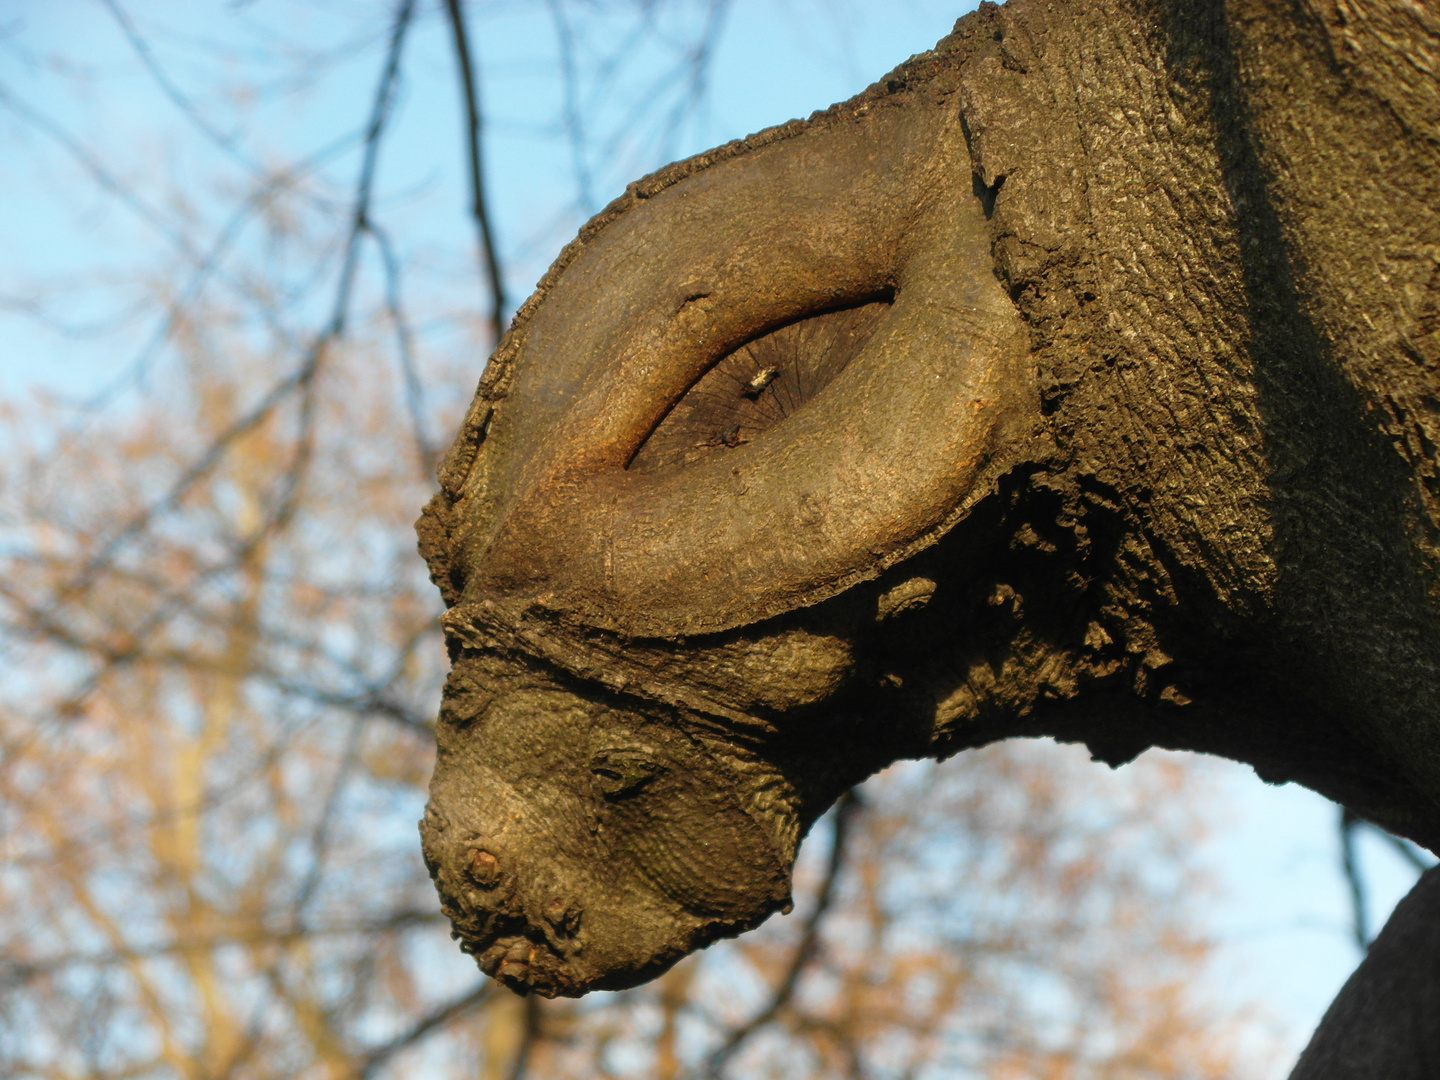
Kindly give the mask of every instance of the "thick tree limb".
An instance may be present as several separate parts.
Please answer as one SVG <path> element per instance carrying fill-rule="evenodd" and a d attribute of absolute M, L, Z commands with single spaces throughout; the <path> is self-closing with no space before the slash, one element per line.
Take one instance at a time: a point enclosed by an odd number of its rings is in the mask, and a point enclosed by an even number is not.
<path fill-rule="evenodd" d="M 1401 903 L 1326 1013 L 1289 1080 L 1431 1080 L 1440 1075 L 1440 867 L 1428 870 Z"/>

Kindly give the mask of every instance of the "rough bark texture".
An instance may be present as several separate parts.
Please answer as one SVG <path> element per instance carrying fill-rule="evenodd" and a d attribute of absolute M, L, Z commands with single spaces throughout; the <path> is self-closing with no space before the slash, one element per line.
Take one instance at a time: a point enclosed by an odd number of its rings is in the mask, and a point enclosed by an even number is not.
<path fill-rule="evenodd" d="M 497 349 L 418 529 L 444 599 L 452 663 L 425 839 L 426 856 L 463 945 L 507 985 L 554 995 L 633 984 L 718 936 L 744 931 L 784 904 L 798 836 L 849 785 L 900 757 L 945 755 L 1013 735 L 1055 735 L 1118 765 L 1150 746 L 1202 750 L 1251 763 L 1265 780 L 1303 782 L 1396 833 L 1440 849 L 1440 16 L 1420 3 L 1011 0 L 962 18 L 951 35 L 850 102 L 677 164 L 634 184 L 564 251 Z"/>

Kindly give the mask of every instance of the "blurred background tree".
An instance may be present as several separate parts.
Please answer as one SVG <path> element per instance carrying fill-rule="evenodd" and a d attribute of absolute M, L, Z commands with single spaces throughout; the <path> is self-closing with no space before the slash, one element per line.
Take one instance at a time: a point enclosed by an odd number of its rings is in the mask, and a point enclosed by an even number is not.
<path fill-rule="evenodd" d="M 1273 1043 L 1245 1001 L 1208 999 L 1208 882 L 1196 855 L 1210 772 L 1193 760 L 1155 753 L 1113 775 L 1054 744 L 1004 744 L 945 763 L 894 767 L 842 802 L 816 829 L 800 859 L 796 913 L 689 959 L 651 986 L 576 1002 L 523 1000 L 491 986 L 450 943 L 415 842 L 444 662 L 436 622 L 440 602 L 415 554 L 411 522 L 431 489 L 431 470 L 513 305 L 582 220 L 642 172 L 735 134 L 709 111 L 708 79 L 732 9 L 727 0 L 365 0 L 238 0 L 225 6 L 72 1 L 9 7 L 0 26 L 0 125 L 7 186 L 45 193 L 9 231 L 0 307 L 6 315 L 0 569 L 0 1075 L 19 1078 L 750 1077 L 1239 1078 L 1274 1074 Z M 777 3 L 771 17 L 806 29 L 825 63 L 845 68 L 843 24 L 863 6 Z M 534 158 L 494 161 L 495 131 Z"/>

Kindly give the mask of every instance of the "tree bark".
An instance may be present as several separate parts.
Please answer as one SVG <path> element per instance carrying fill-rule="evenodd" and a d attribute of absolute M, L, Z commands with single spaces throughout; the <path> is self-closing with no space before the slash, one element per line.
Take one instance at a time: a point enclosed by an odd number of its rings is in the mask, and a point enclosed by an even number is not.
<path fill-rule="evenodd" d="M 1396 909 L 1364 959 L 1331 1004 L 1289 1080 L 1431 1080 L 1440 1075 L 1440 870 L 1439 866 L 1426 872 Z"/>
<path fill-rule="evenodd" d="M 800 835 L 849 786 L 900 757 L 940 757 L 1021 734 L 1081 742 L 1114 766 L 1155 745 L 1245 760 L 1268 782 L 1301 781 L 1394 833 L 1440 849 L 1440 33 L 1440 20 L 1422 5 L 1288 0 L 1012 0 L 963 17 L 949 36 L 847 103 L 676 164 L 632 185 L 564 250 L 495 353 L 418 530 L 449 611 L 443 616 L 453 663 L 425 837 L 427 858 L 466 947 L 513 985 L 567 995 L 649 979 L 687 949 L 752 926 L 788 901 L 785 879 Z"/>

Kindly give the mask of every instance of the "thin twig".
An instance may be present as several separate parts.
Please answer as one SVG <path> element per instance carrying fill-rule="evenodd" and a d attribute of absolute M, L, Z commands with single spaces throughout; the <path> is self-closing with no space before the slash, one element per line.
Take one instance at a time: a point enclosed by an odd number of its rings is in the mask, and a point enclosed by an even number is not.
<path fill-rule="evenodd" d="M 169 77 L 155 57 L 149 45 L 116 0 L 102 0 L 135 52 L 142 65 L 150 74 L 163 93 L 187 119 L 211 141 L 251 171 L 260 172 L 260 166 L 243 151 L 234 135 L 228 135 L 212 125 L 189 98 Z"/>
<path fill-rule="evenodd" d="M 587 141 L 584 125 L 584 118 L 579 103 L 579 73 L 575 58 L 574 35 L 564 8 L 563 0 L 548 0 L 560 55 L 564 105 L 564 124 L 570 146 L 580 208 L 587 217 L 595 213 L 592 179 L 587 156 Z"/>
<path fill-rule="evenodd" d="M 224 259 L 248 222 L 285 192 L 293 188 L 308 174 L 349 148 L 363 136 L 362 132 L 352 131 L 324 146 L 315 153 L 284 169 L 267 176 L 233 213 L 216 234 L 214 240 L 195 266 L 188 280 L 175 297 L 166 303 L 166 309 L 153 331 L 132 359 L 125 364 L 120 374 L 81 402 L 82 411 L 92 413 L 100 411 L 122 390 L 144 378 L 150 364 L 170 339 L 183 316 L 200 297 L 210 277 L 218 271 Z"/>
<path fill-rule="evenodd" d="M 467 34 L 462 0 L 446 0 L 461 81 L 466 114 L 468 167 L 471 195 L 471 211 L 476 223 L 481 257 L 490 288 L 492 340 L 497 344 L 503 332 L 506 307 L 503 279 L 491 225 L 483 171 L 482 118 L 475 68 Z"/>
<path fill-rule="evenodd" d="M 401 271 L 399 261 L 387 232 L 370 221 L 366 227 L 380 250 L 385 277 L 385 302 L 396 337 L 397 351 L 406 392 L 406 402 L 422 476 L 428 481 L 433 477 L 438 455 L 428 435 L 425 411 L 423 386 L 416 361 L 413 335 L 401 298 Z"/>
<path fill-rule="evenodd" d="M 632 105 L 619 115 L 611 129 L 612 135 L 590 156 L 603 160 L 618 157 L 634 140 L 635 133 L 644 127 L 657 104 L 680 89 L 677 97 L 661 125 L 653 156 L 665 161 L 675 156 L 674 141 L 680 127 L 702 104 L 708 89 L 708 72 L 729 6 L 729 0 L 709 0 L 706 19 L 694 41 L 685 48 L 678 62 L 660 71 L 634 96 Z M 588 97 L 592 103 L 602 95 L 628 53 L 641 46 L 646 33 L 660 34 L 648 16 L 635 33 L 625 38 L 609 56 L 597 65 Z M 642 9 L 643 14 L 650 15 L 649 9 Z"/>
<path fill-rule="evenodd" d="M 375 97 L 365 137 L 363 157 L 352 215 L 352 226 L 347 238 L 346 249 L 331 319 L 327 332 L 329 337 L 340 337 L 344 332 L 357 264 L 361 237 L 367 225 L 381 137 L 393 107 L 404 40 L 413 15 L 415 0 L 401 0 L 393 24 L 385 63 Z"/>
<path fill-rule="evenodd" d="M 667 159 L 674 156 L 673 142 L 686 115 L 694 112 L 706 95 L 711 58 L 718 43 L 731 0 L 709 0 L 709 10 L 701 33 L 685 61 L 689 70 L 686 91 L 677 102 L 667 123 L 661 142 L 662 155 Z"/>
<path fill-rule="evenodd" d="M 315 896 L 327 869 L 327 862 L 330 850 L 329 840 L 345 788 L 358 761 L 363 736 L 367 725 L 363 714 L 352 718 L 351 730 L 328 793 L 309 840 L 310 861 L 292 905 L 291 921 L 297 932 L 303 932 L 306 927 L 305 920 L 306 911 Z"/>
<path fill-rule="evenodd" d="M 852 790 L 842 795 L 835 806 L 831 848 L 827 869 L 813 909 L 805 923 L 800 942 L 784 975 L 767 1006 L 748 1021 L 732 1031 L 723 1043 L 707 1059 L 704 1074 L 710 1080 L 715 1080 L 727 1062 L 756 1031 L 773 1020 L 790 1002 L 801 976 L 818 951 L 820 925 L 832 901 L 837 880 L 844 864 L 846 840 L 850 819 L 860 806 L 859 796 Z"/>
<path fill-rule="evenodd" d="M 249 932 L 202 934 L 131 949 L 122 948 L 104 952 L 80 952 L 56 955 L 33 961 L 20 960 L 13 957 L 0 957 L 0 987 L 9 988 L 68 969 L 80 967 L 105 968 L 140 960 L 150 960 L 185 954 L 189 952 L 239 946 L 254 948 L 263 945 L 289 945 L 322 937 L 372 935 L 447 922 L 439 911 L 419 910 L 401 910 L 382 919 L 278 930 L 263 928 Z"/>
<path fill-rule="evenodd" d="M 199 260 L 197 254 L 184 232 L 173 227 L 160 212 L 153 208 L 102 164 L 83 143 L 56 121 L 19 97 L 0 83 L 0 105 L 59 145 L 88 173 L 98 186 L 113 196 L 168 240 L 178 250 L 193 261 Z"/>
<path fill-rule="evenodd" d="M 287 472 L 280 522 L 288 518 L 309 453 L 310 416 L 313 405 L 308 393 L 330 345 L 344 333 L 355 277 L 361 236 L 367 226 L 381 137 L 392 109 L 403 45 L 416 0 L 401 0 L 392 28 L 387 53 L 365 134 L 363 156 L 341 268 L 330 318 L 311 344 L 298 368 L 271 388 L 258 404 L 220 433 L 202 455 L 171 486 L 168 491 L 119 530 L 86 563 L 79 576 L 58 593 L 62 603 L 93 582 L 96 576 L 130 540 L 145 530 L 156 517 L 174 507 L 197 484 L 218 466 L 233 443 L 265 421 L 281 403 L 297 391 L 303 392 L 301 437 L 296 458 Z"/>
<path fill-rule="evenodd" d="M 1419 872 L 1423 873 L 1430 869 L 1434 864 L 1426 861 L 1410 842 L 1376 826 L 1371 823 L 1373 828 L 1395 849 L 1397 853 Z"/>
<path fill-rule="evenodd" d="M 95 691 L 107 671 L 142 661 L 196 671 L 222 671 L 221 664 L 209 665 L 194 651 L 150 650 L 142 643 L 157 628 L 182 610 L 204 624 L 211 621 L 192 605 L 193 593 L 204 583 L 233 568 L 238 560 L 232 558 L 199 574 L 186 589 L 164 598 L 165 602 L 128 635 L 130 642 L 116 647 L 102 637 L 90 638 L 57 620 L 49 610 L 31 605 L 5 581 L 0 581 L 0 597 L 28 621 L 1 623 L 15 640 L 42 637 L 97 660 L 99 667 L 55 711 L 60 715 L 78 715 L 85 700 Z M 388 690 L 400 676 L 419 639 L 435 629 L 429 624 L 422 624 L 401 649 L 395 670 L 380 683 L 360 679 L 361 685 L 352 691 L 328 690 L 316 684 L 291 680 L 262 665 L 251 669 L 249 675 L 273 686 L 279 693 L 366 716 L 375 716 L 424 736 L 434 736 L 434 722 L 387 695 Z M 363 673 L 338 658 L 321 655 L 328 663 L 346 668 L 358 678 Z M 270 629 L 267 638 L 285 643 Z"/>

